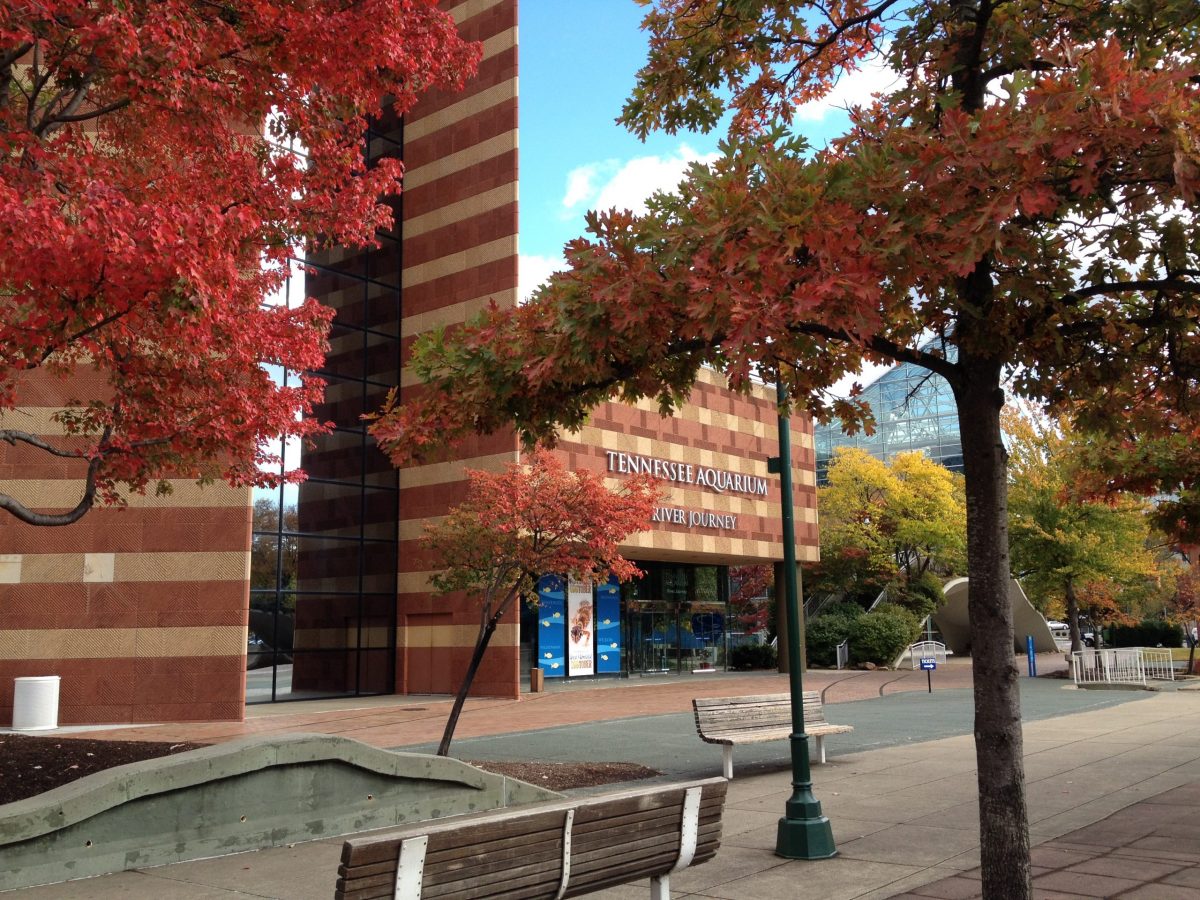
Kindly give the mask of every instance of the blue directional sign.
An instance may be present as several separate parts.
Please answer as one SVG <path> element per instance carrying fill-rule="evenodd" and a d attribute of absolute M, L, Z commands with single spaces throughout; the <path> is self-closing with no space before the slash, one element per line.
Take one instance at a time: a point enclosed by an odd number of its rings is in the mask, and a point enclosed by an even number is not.
<path fill-rule="evenodd" d="M 920 659 L 920 668 L 923 670 L 935 670 L 937 666 L 936 658 L 923 658 Z"/>

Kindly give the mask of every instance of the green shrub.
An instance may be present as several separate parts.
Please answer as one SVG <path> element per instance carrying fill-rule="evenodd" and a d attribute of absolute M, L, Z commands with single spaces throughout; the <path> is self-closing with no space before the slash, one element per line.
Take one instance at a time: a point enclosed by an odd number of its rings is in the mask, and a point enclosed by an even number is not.
<path fill-rule="evenodd" d="M 1183 647 L 1183 633 L 1181 627 L 1161 620 L 1147 619 L 1133 626 L 1116 625 L 1110 629 L 1109 644 L 1114 647 Z"/>
<path fill-rule="evenodd" d="M 895 604 L 883 604 L 874 611 L 850 623 L 849 644 L 851 662 L 857 663 L 871 662 L 880 665 L 890 665 L 920 632 L 920 621 L 909 611 Z"/>
<path fill-rule="evenodd" d="M 934 612 L 944 603 L 945 599 L 940 580 L 934 574 L 927 571 L 915 579 L 889 589 L 889 601 L 907 610 L 916 616 L 919 620 L 923 620 Z"/>
<path fill-rule="evenodd" d="M 764 669 L 772 669 L 777 667 L 777 649 L 769 644 L 744 644 L 733 648 L 730 654 L 730 668 L 737 670 Z"/>
<path fill-rule="evenodd" d="M 807 662 L 809 666 L 831 667 L 836 665 L 836 647 L 844 640 L 848 638 L 856 620 L 841 616 L 826 616 L 822 615 L 809 622 L 805 631 Z"/>
<path fill-rule="evenodd" d="M 866 610 L 856 602 L 843 600 L 838 602 L 832 603 L 822 608 L 818 614 L 817 619 L 830 618 L 841 618 L 851 620 L 858 618 L 866 614 Z"/>
<path fill-rule="evenodd" d="M 855 585 L 846 592 L 846 601 L 857 605 L 864 609 L 872 605 L 887 585 L 873 582 L 863 582 Z"/>

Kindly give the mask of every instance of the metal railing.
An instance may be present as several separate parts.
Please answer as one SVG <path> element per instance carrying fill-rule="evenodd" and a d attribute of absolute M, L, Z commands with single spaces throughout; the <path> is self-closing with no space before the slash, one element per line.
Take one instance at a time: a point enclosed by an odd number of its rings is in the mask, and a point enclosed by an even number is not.
<path fill-rule="evenodd" d="M 1171 650 L 1158 648 L 1114 648 L 1110 649 L 1087 649 L 1070 654 L 1071 673 L 1076 684 L 1135 684 L 1145 686 L 1148 680 L 1176 680 Z"/>
<path fill-rule="evenodd" d="M 1175 677 L 1174 662 L 1171 649 L 1163 648 L 1141 648 L 1147 679 L 1174 681 Z"/>
<path fill-rule="evenodd" d="M 940 666 L 946 663 L 947 656 L 946 645 L 936 641 L 921 641 L 908 646 L 908 652 L 910 656 L 912 669 L 918 669 L 920 658 L 934 658 Z"/>

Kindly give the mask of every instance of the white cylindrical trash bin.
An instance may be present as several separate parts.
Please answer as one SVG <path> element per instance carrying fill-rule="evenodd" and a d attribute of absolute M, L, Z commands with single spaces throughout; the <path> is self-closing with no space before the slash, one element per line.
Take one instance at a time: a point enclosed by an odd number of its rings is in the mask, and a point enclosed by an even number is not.
<path fill-rule="evenodd" d="M 53 729 L 58 727 L 58 715 L 60 684 L 60 676 L 15 677 L 12 729 L 16 731 L 25 731 Z"/>

